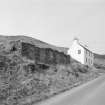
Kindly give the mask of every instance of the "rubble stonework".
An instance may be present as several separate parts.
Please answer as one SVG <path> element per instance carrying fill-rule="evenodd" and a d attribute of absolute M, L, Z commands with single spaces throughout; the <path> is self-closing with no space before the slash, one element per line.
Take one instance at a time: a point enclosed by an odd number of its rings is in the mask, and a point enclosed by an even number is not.
<path fill-rule="evenodd" d="M 81 72 L 82 74 L 83 72 L 85 76 L 87 71 L 89 76 L 90 74 L 87 69 L 87 68 L 82 67 L 79 63 L 79 67 L 74 61 L 74 64 L 71 64 L 70 60 L 70 56 L 49 47 L 41 47 L 35 44 L 31 43 L 28 42 L 28 38 L 21 37 L 27 41 L 23 42 L 21 38 L 19 39 L 18 37 L 11 39 L 13 37 L 7 37 L 10 39 L 5 39 L 3 36 L 2 44 L 0 47 L 0 105 L 32 105 L 32 104 L 52 96 L 53 95 L 66 90 L 69 88 L 78 81 L 81 80 L 85 80 L 83 76 L 80 77 Z M 40 44 L 40 43 L 41 42 L 37 43 Z"/>
<path fill-rule="evenodd" d="M 62 52 L 56 51 L 50 48 L 40 48 L 34 45 L 27 43 L 22 42 L 22 51 L 21 49 L 22 56 L 24 56 L 28 58 L 28 59 L 35 60 L 35 62 L 37 62 L 47 64 L 70 64 L 70 56 L 65 54 Z"/>

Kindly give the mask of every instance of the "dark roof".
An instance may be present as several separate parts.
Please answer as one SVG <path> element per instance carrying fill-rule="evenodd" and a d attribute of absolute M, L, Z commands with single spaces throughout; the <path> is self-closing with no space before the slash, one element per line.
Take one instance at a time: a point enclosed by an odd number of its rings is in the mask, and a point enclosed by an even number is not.
<path fill-rule="evenodd" d="M 86 50 L 92 53 L 94 52 L 91 51 L 83 45 L 80 43 L 78 44 Z"/>

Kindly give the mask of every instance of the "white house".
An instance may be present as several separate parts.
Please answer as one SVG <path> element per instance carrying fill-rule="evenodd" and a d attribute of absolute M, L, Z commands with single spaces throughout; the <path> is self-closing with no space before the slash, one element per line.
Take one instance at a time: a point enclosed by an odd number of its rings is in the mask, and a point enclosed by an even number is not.
<path fill-rule="evenodd" d="M 68 51 L 68 54 L 74 59 L 85 65 L 92 66 L 93 64 L 94 59 L 94 55 L 93 52 L 89 50 L 86 46 L 82 45 L 76 37 L 73 42 L 73 43 Z"/>

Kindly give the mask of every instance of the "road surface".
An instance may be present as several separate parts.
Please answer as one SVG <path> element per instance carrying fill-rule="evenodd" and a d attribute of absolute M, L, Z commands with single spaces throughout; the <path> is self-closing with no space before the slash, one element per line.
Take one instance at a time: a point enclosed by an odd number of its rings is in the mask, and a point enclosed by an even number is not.
<path fill-rule="evenodd" d="M 60 94 L 60 95 L 55 96 L 49 99 L 38 104 L 36 105 L 105 105 L 105 75 L 101 76 L 98 78 L 89 82 L 78 87 L 73 89 Z"/>

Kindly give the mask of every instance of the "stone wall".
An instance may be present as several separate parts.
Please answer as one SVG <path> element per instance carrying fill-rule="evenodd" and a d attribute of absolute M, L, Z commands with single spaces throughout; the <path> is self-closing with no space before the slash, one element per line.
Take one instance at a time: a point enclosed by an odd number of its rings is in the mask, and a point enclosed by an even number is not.
<path fill-rule="evenodd" d="M 66 55 L 63 53 L 53 49 L 47 48 L 41 48 L 37 46 L 34 45 L 36 44 L 31 44 L 27 42 L 23 42 L 20 40 L 12 40 L 7 43 L 3 43 L 0 48 L 0 105 L 31 105 L 35 104 L 39 101 L 43 100 L 52 96 L 55 94 L 57 94 L 73 87 L 74 84 L 83 80 L 84 80 L 85 76 L 83 75 L 89 75 L 89 71 L 87 74 L 87 70 L 80 65 L 75 62 L 74 63 L 70 62 L 70 56 Z M 9 40 L 5 41 L 6 42 Z M 83 73 L 85 74 L 80 74 Z"/>
<path fill-rule="evenodd" d="M 70 56 L 63 53 L 64 52 L 59 52 L 50 48 L 40 48 L 36 46 L 29 43 L 26 43 L 22 42 L 22 47 L 21 52 L 22 56 L 23 56 L 31 60 L 34 60 L 36 64 L 37 63 L 52 64 L 54 65 L 59 64 L 70 64 Z"/>

